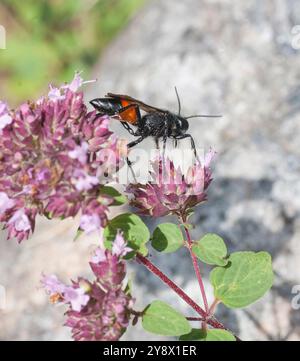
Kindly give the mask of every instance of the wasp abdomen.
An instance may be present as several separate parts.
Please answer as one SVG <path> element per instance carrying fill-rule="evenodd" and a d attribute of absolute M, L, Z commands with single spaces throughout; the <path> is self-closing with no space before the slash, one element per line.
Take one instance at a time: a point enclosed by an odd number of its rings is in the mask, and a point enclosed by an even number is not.
<path fill-rule="evenodd" d="M 91 99 L 90 103 L 92 106 L 102 114 L 111 115 L 117 114 L 119 110 L 122 109 L 122 105 L 120 101 L 116 99 L 104 98 L 97 98 L 92 100 Z"/>

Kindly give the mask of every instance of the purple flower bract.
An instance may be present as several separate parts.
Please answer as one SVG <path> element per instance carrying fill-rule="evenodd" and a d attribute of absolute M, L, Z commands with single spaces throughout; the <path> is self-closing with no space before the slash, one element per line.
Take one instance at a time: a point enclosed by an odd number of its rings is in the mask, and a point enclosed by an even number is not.
<path fill-rule="evenodd" d="M 106 182 L 103 176 L 105 168 L 105 173 L 111 175 L 115 172 L 120 160 L 120 141 L 108 129 L 108 117 L 96 115 L 96 111 L 88 112 L 83 100 L 83 93 L 76 91 L 83 82 L 78 72 L 71 83 L 58 88 L 51 87 L 48 96 L 40 99 L 36 102 L 23 104 L 15 110 L 9 110 L 5 103 L 0 102 L 0 220 L 8 231 L 8 238 L 16 237 L 20 241 L 27 238 L 34 229 L 36 215 L 40 214 L 49 217 L 73 217 L 81 210 L 82 216 L 93 217 L 96 228 L 105 225 L 107 207 L 113 200 L 108 196 L 99 196 L 100 186 Z M 109 164 L 104 164 L 102 152 L 109 154 Z"/>
<path fill-rule="evenodd" d="M 211 150 L 206 156 L 203 163 L 198 162 L 189 168 L 185 175 L 180 168 L 175 167 L 173 162 L 168 159 L 159 158 L 158 162 L 153 164 L 153 171 L 150 172 L 152 180 L 145 184 L 138 183 L 136 184 L 130 184 L 127 188 L 127 193 L 132 194 L 131 204 L 137 208 L 141 214 L 157 217 L 161 217 L 171 214 L 175 214 L 182 217 L 187 215 L 190 210 L 198 204 L 206 200 L 207 196 L 206 191 L 212 179 L 209 165 L 215 153 Z"/>

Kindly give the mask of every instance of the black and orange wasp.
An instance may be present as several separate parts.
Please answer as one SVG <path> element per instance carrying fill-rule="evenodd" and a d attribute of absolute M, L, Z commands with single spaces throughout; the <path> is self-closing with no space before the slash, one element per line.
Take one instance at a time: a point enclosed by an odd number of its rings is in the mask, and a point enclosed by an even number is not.
<path fill-rule="evenodd" d="M 150 136 L 154 137 L 157 146 L 158 148 L 159 139 L 163 139 L 163 146 L 165 150 L 167 138 L 175 139 L 175 145 L 177 145 L 177 141 L 186 138 L 190 138 L 192 150 L 197 158 L 195 143 L 191 134 L 187 133 L 189 126 L 188 119 L 198 117 L 220 117 L 220 115 L 193 115 L 185 117 L 181 115 L 181 102 L 176 87 L 175 88 L 178 104 L 178 115 L 168 110 L 155 107 L 147 104 L 139 100 L 127 95 L 109 93 L 103 98 L 97 98 L 90 101 L 91 105 L 98 111 L 100 115 L 106 115 L 118 118 L 126 130 L 132 135 L 139 138 L 127 144 L 129 148 L 133 147 L 141 142 L 146 138 Z M 141 109 L 146 113 L 141 116 Z M 132 129 L 133 125 L 136 129 Z"/>

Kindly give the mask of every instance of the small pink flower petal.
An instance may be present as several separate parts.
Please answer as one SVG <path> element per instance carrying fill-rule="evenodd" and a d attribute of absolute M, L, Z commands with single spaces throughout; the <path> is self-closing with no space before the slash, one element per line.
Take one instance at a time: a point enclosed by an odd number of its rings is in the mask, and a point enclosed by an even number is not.
<path fill-rule="evenodd" d="M 71 304 L 71 308 L 76 312 L 80 312 L 83 307 L 87 304 L 90 298 L 86 293 L 85 295 L 85 290 L 81 288 L 66 287 L 63 294 L 65 302 Z"/>
<path fill-rule="evenodd" d="M 15 229 L 19 232 L 23 231 L 27 231 L 31 230 L 31 226 L 30 221 L 24 210 L 25 209 L 21 209 L 17 211 L 16 211 L 13 216 L 9 219 L 8 224 L 13 224 Z"/>
<path fill-rule="evenodd" d="M 95 263 L 95 264 L 103 262 L 107 259 L 105 250 L 99 247 L 95 250 L 93 257 L 91 259 L 91 263 Z"/>
<path fill-rule="evenodd" d="M 85 164 L 86 164 L 87 160 L 87 152 L 89 147 L 87 142 L 83 142 L 81 145 L 77 146 L 71 151 L 68 152 L 69 157 L 72 159 L 78 159 L 80 163 Z"/>
<path fill-rule="evenodd" d="M 6 193 L 2 192 L 0 192 L 0 216 L 3 213 L 7 210 L 13 207 L 15 203 L 13 200 L 8 197 Z"/>
<path fill-rule="evenodd" d="M 80 221 L 80 228 L 85 231 L 86 234 L 89 234 L 101 228 L 101 222 L 99 218 L 96 214 L 88 215 L 89 214 L 85 214 L 81 216 Z"/>
<path fill-rule="evenodd" d="M 112 250 L 112 254 L 117 256 L 120 257 L 124 256 L 125 255 L 132 250 L 131 248 L 127 247 L 127 244 L 122 235 L 120 232 L 117 232 L 116 238 L 115 239 L 113 243 Z"/>
<path fill-rule="evenodd" d="M 4 115 L 0 116 L 0 131 L 2 130 L 8 125 L 12 123 L 12 117 L 8 114 L 2 114 Z"/>
<path fill-rule="evenodd" d="M 51 84 L 50 87 L 50 91 L 48 93 L 48 97 L 50 101 L 56 101 L 65 99 L 65 95 L 63 94 L 61 94 L 61 90 L 58 88 L 54 87 L 53 88 Z"/>
<path fill-rule="evenodd" d="M 62 294 L 64 291 L 66 287 L 63 283 L 59 281 L 56 275 L 52 274 L 50 275 L 42 275 L 41 283 L 44 288 L 45 288 L 46 292 L 50 294 L 50 295 L 58 293 Z"/>

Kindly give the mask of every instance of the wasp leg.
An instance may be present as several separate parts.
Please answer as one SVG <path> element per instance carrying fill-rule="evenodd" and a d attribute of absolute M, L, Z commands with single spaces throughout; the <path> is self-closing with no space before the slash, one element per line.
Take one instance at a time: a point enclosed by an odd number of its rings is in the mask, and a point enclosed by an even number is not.
<path fill-rule="evenodd" d="M 132 166 L 132 162 L 130 161 L 128 157 L 126 157 L 126 161 L 128 166 L 131 167 Z"/>
<path fill-rule="evenodd" d="M 140 137 L 134 141 L 131 142 L 126 145 L 128 146 L 126 147 L 131 148 L 143 141 L 145 138 L 145 136 L 142 136 Z M 128 158 L 127 156 L 127 164 L 131 166 L 132 164 L 132 163 Z"/>
<path fill-rule="evenodd" d="M 164 124 L 164 128 L 163 141 L 163 161 L 165 157 L 166 146 L 168 135 L 169 130 L 168 128 L 168 124 L 165 120 Z"/>
<path fill-rule="evenodd" d="M 137 139 L 136 140 L 129 143 L 128 143 L 127 147 L 130 148 L 131 148 L 143 141 L 145 138 L 146 137 L 142 135 L 142 136 Z"/>
<path fill-rule="evenodd" d="M 130 158 L 126 157 L 126 161 L 131 173 L 135 183 L 137 183 L 137 181 L 134 171 L 132 167 L 132 162 L 128 159 Z"/>
<path fill-rule="evenodd" d="M 121 123 L 125 129 L 130 133 L 128 134 L 135 135 L 135 131 L 128 125 L 129 124 L 125 122 L 121 122 Z"/>
<path fill-rule="evenodd" d="M 143 141 L 145 138 L 145 136 L 142 136 L 140 137 L 134 141 L 133 141 L 129 143 L 128 143 L 127 147 L 130 148 L 131 148 Z M 132 162 L 130 161 L 128 157 L 127 156 L 126 160 L 132 174 L 135 182 L 137 182 L 132 166 Z"/>
<path fill-rule="evenodd" d="M 191 143 L 191 147 L 193 150 L 195 158 L 200 162 L 198 157 L 196 149 L 195 144 L 193 137 L 189 134 L 186 134 L 182 135 L 179 136 L 173 137 L 175 140 L 175 141 L 187 138 L 190 138 Z"/>
<path fill-rule="evenodd" d="M 137 122 L 140 122 L 141 116 L 140 111 L 138 105 L 134 104 L 130 104 L 127 106 L 123 107 L 116 112 L 116 113 L 110 116 L 115 117 L 116 117 L 121 120 L 121 124 L 122 124 L 125 129 L 130 133 L 128 134 L 134 135 L 132 136 L 136 135 L 135 132 L 126 121 L 122 121 L 123 120 L 120 115 L 122 113 L 130 109 L 135 109 L 136 114 L 137 118 Z"/>

